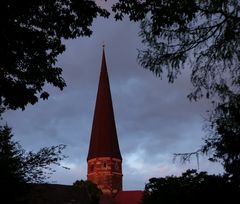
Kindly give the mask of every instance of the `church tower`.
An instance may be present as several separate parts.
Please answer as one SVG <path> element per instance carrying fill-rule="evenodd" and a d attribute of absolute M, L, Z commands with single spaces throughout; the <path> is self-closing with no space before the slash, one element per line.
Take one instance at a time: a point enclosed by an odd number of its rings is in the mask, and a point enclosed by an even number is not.
<path fill-rule="evenodd" d="M 88 170 L 87 179 L 97 184 L 104 194 L 108 194 L 115 195 L 117 192 L 122 190 L 122 159 L 119 147 L 116 129 L 111 95 L 108 75 L 105 55 L 104 46 L 103 47 L 102 60 L 100 76 L 97 95 L 94 116 L 93 120 L 91 136 L 89 150 L 87 160 L 88 166 Z"/>

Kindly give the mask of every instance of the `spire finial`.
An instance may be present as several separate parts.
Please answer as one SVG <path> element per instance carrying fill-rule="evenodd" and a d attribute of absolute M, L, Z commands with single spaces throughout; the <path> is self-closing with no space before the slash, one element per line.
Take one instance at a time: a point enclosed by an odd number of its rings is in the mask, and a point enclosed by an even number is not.
<path fill-rule="evenodd" d="M 102 46 L 104 50 L 105 47 L 105 43 L 104 40 Z"/>

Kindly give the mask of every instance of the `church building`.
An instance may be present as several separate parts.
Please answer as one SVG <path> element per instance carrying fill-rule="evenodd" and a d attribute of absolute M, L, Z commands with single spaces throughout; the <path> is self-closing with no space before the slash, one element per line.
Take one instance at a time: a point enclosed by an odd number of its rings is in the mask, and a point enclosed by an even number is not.
<path fill-rule="evenodd" d="M 108 204 L 112 203 L 117 204 L 140 204 L 141 199 L 144 191 L 123 191 L 123 185 L 122 162 L 122 158 L 119 146 L 116 128 L 111 94 L 106 61 L 104 46 L 103 45 L 102 61 L 97 95 L 93 120 L 92 129 L 88 154 L 87 159 L 88 168 L 87 173 L 87 179 L 91 181 L 96 184 L 102 190 L 103 194 L 100 203 L 104 204 Z"/>
<path fill-rule="evenodd" d="M 87 159 L 88 165 L 88 170 L 87 179 L 97 184 L 104 194 L 115 194 L 122 190 L 122 159 L 119 147 L 112 103 L 109 81 L 106 62 L 104 49 L 103 51 L 102 62 L 99 82 L 96 103 L 94 115 L 93 120 L 91 137 L 88 155 Z"/>
<path fill-rule="evenodd" d="M 140 204 L 143 196 L 143 191 L 139 190 L 133 190 L 129 191 L 123 190 L 122 158 L 119 146 L 114 116 L 111 93 L 104 48 L 103 47 L 102 61 L 97 95 L 91 135 L 88 155 L 87 160 L 88 167 L 87 174 L 87 179 L 96 184 L 102 190 L 103 194 L 100 198 L 99 204 Z M 27 203 L 50 204 L 54 203 L 63 204 L 69 203 L 84 204 L 88 204 L 92 202 L 91 198 L 85 188 L 77 188 L 72 185 L 50 184 L 28 184 L 29 189 L 28 193 L 21 198 L 23 200 Z"/>

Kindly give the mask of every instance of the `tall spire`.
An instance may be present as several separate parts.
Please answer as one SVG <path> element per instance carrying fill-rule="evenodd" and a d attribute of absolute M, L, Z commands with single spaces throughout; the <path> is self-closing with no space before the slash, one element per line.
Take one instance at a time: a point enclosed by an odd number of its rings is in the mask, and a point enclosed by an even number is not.
<path fill-rule="evenodd" d="M 94 115 L 92 128 L 90 144 L 89 149 L 87 160 L 99 157 L 110 157 L 122 160 L 122 159 L 119 147 L 116 129 L 114 115 L 111 95 L 109 81 L 105 53 L 104 46 L 103 44 L 102 62 L 99 82 L 96 102 Z"/>

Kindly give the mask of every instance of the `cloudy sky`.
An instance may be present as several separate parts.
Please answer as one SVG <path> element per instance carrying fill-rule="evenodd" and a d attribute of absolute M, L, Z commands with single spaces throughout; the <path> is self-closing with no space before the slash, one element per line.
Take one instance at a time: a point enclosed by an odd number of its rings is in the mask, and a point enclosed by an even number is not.
<path fill-rule="evenodd" d="M 173 153 L 180 152 L 191 152 L 201 147 L 203 134 L 202 128 L 206 111 L 209 107 L 208 102 L 203 100 L 196 103 L 189 102 L 186 96 L 191 90 L 188 71 L 186 69 L 174 84 L 168 84 L 166 79 L 161 80 L 154 76 L 151 72 L 140 67 L 137 62 L 137 49 L 142 47 L 138 34 L 138 25 L 130 22 L 126 19 L 121 22 L 115 22 L 111 16 L 110 19 L 97 18 L 93 25 L 93 35 L 89 38 L 83 38 L 66 41 L 66 51 L 59 58 L 58 65 L 63 67 L 63 76 L 67 83 L 67 87 L 63 91 L 47 86 L 51 94 L 49 100 L 40 102 L 33 106 L 29 105 L 25 111 L 8 111 L 3 117 L 13 129 L 15 139 L 19 141 L 25 149 L 37 151 L 42 147 L 61 144 L 67 144 L 67 149 L 63 152 L 69 156 L 62 164 L 70 167 L 70 170 L 59 168 L 49 181 L 52 183 L 71 184 L 78 179 L 86 179 L 87 170 L 86 159 L 87 155 L 99 76 L 102 52 L 102 44 L 105 43 L 105 47 L 109 75 L 119 143 L 123 159 L 124 189 L 142 189 L 150 177 L 161 177 L 169 175 L 177 175 L 189 168 L 197 168 L 197 162 L 193 159 L 190 164 L 183 165 L 178 162 L 173 163 Z M 218 173 L 222 170 L 218 165 L 209 163 L 206 158 L 200 158 L 200 171 L 208 171 L 212 173 Z"/>

